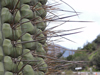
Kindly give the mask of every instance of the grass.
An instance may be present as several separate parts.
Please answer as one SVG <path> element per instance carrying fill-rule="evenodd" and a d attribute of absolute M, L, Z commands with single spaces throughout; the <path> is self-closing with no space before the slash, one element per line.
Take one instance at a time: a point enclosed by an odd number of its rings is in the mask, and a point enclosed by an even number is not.
<path fill-rule="evenodd" d="M 93 56 L 97 54 L 97 52 L 92 52 L 91 56 L 90 54 L 89 57 L 88 57 L 90 61 L 93 57 Z"/>

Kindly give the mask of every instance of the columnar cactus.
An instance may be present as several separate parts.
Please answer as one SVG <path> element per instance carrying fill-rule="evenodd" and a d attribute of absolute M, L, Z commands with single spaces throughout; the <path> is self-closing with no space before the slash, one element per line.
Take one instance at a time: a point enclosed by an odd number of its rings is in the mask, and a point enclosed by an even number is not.
<path fill-rule="evenodd" d="M 46 51 L 45 51 L 44 47 L 46 40 L 45 36 L 43 33 L 46 27 L 46 22 L 43 21 L 44 18 L 45 20 L 46 14 L 46 10 L 44 7 L 47 1 L 48 0 L 0 0 L 0 75 L 44 75 L 47 71 L 47 65 L 44 60 L 45 58 L 39 56 L 44 56 L 46 55 Z"/>

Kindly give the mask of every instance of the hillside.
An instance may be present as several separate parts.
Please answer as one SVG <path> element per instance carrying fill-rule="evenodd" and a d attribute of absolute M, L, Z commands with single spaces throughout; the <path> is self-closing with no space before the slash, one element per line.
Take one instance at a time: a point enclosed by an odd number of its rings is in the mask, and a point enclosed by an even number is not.
<path fill-rule="evenodd" d="M 88 43 L 82 47 L 84 48 L 80 49 L 84 51 L 85 49 L 87 53 L 90 60 L 92 60 L 93 57 L 99 52 L 100 48 L 100 35 L 98 35 L 97 38 L 90 43 Z"/>
<path fill-rule="evenodd" d="M 89 42 L 82 47 L 84 48 L 78 48 L 74 55 L 70 55 L 69 57 L 65 58 L 70 61 L 70 60 L 73 61 L 71 60 L 76 61 L 89 61 L 89 63 L 83 67 L 88 67 L 86 66 L 91 67 L 92 67 L 96 70 L 100 70 L 100 59 L 99 61 L 100 57 L 100 35 L 98 35 L 97 38 L 90 43 Z"/>
<path fill-rule="evenodd" d="M 63 53 L 63 55 L 62 55 L 63 57 L 68 57 L 69 55 L 73 55 L 75 52 L 72 50 L 57 44 L 52 44 L 52 45 L 49 45 L 49 47 L 48 47 L 48 52 L 49 54 L 53 54 L 55 57 L 58 55 L 59 55 L 60 52 L 62 54 Z M 64 52 L 64 53 L 63 52 Z"/>

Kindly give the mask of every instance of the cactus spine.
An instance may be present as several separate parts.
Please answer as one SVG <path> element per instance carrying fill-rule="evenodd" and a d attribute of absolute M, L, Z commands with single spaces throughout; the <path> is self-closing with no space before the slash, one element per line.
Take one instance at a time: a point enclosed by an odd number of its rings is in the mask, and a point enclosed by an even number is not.
<path fill-rule="evenodd" d="M 42 47 L 45 45 L 46 39 L 44 34 L 43 33 L 46 27 L 46 22 L 43 21 L 46 15 L 46 10 L 44 7 L 47 1 L 48 0 L 0 0 L 0 75 L 44 75 L 47 71 L 47 65 L 44 60 L 45 58 L 39 56 L 43 56 L 46 55 L 46 52 L 44 48 Z"/>

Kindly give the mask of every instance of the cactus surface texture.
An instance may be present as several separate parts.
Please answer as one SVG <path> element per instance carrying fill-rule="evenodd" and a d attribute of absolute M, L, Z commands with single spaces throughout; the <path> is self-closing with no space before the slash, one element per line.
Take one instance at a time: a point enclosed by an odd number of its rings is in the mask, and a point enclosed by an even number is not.
<path fill-rule="evenodd" d="M 46 16 L 46 10 L 45 6 L 47 2 L 47 0 L 0 0 L 0 75 L 45 75 L 45 74 L 47 71 L 47 65 L 45 61 L 46 49 L 45 51 L 44 47 L 46 43 L 46 35 L 42 32 L 44 32 L 46 27 L 46 23 L 44 20 Z"/>

